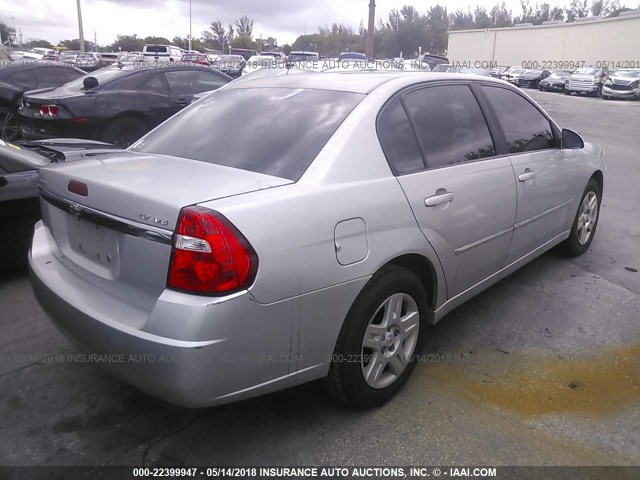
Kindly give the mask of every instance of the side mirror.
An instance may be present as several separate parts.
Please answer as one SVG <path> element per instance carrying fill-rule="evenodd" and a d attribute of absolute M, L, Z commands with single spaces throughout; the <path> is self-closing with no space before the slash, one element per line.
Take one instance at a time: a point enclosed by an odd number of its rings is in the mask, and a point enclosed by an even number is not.
<path fill-rule="evenodd" d="M 563 129 L 561 139 L 561 149 L 580 149 L 584 148 L 584 142 L 580 135 L 573 131 L 568 129 Z"/>
<path fill-rule="evenodd" d="M 95 77 L 89 76 L 90 77 L 86 77 L 83 81 L 83 86 L 85 90 L 90 90 L 98 86 L 99 85 L 98 81 Z"/>

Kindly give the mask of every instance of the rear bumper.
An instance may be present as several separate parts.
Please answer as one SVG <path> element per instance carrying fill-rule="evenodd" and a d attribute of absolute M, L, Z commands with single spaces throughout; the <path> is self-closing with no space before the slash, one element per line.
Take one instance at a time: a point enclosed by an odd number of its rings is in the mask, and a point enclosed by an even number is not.
<path fill-rule="evenodd" d="M 230 402 L 278 390 L 295 383 L 297 360 L 291 355 L 295 299 L 268 305 L 257 304 L 246 291 L 220 299 L 196 296 L 165 290 L 150 312 L 122 301 L 84 278 L 62 258 L 47 227 L 40 221 L 35 228 L 33 243 L 29 256 L 29 267 L 32 286 L 37 299 L 56 327 L 81 351 L 97 355 L 91 358 L 100 367 L 141 390 L 174 404 L 189 407 L 201 407 Z M 305 380 L 313 380 L 308 371 Z"/>
<path fill-rule="evenodd" d="M 94 122 L 76 123 L 69 121 L 62 120 L 56 121 L 34 119 L 22 116 L 21 121 L 21 133 L 23 138 L 27 140 L 43 140 L 55 138 L 79 138 L 97 140 L 98 134 L 98 127 Z"/>

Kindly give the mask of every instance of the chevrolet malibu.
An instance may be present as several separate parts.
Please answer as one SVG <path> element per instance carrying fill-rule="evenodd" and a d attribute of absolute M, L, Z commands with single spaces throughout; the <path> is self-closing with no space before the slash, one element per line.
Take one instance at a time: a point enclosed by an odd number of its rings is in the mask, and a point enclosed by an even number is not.
<path fill-rule="evenodd" d="M 34 294 L 57 327 L 81 350 L 97 354 L 103 367 L 145 392 L 182 406 L 199 407 L 231 402 L 322 378 L 338 397 L 359 408 L 386 402 L 403 386 L 415 366 L 429 327 L 457 306 L 559 243 L 572 256 L 587 251 L 596 233 L 605 168 L 602 150 L 559 126 L 523 92 L 503 81 L 474 75 L 388 72 L 346 74 L 328 73 L 260 78 L 226 86 L 177 114 L 125 150 L 104 157 L 44 168 L 40 173 L 42 220 L 36 226 L 29 260 Z M 230 141 L 242 132 L 242 142 Z"/>

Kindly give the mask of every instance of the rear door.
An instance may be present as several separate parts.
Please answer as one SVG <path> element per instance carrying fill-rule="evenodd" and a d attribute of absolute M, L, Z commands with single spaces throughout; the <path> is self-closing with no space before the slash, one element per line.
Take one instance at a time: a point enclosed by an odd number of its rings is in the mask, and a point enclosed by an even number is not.
<path fill-rule="evenodd" d="M 516 212 L 516 192 L 512 168 L 508 157 L 497 157 L 493 140 L 483 114 L 468 84 L 423 86 L 409 91 L 386 106 L 379 120 L 378 128 L 386 155 L 410 204 L 419 226 L 437 253 L 445 272 L 449 298 L 462 292 L 499 270 L 505 265 Z"/>
<path fill-rule="evenodd" d="M 505 136 L 516 181 L 518 202 L 513 238 L 509 253 L 509 264 L 537 248 L 568 228 L 571 223 L 573 197 L 571 174 L 575 160 L 570 151 L 560 149 L 560 140 L 557 133 L 547 117 L 525 97 L 511 89 L 498 86 L 483 86 L 482 90 L 488 100 Z"/>

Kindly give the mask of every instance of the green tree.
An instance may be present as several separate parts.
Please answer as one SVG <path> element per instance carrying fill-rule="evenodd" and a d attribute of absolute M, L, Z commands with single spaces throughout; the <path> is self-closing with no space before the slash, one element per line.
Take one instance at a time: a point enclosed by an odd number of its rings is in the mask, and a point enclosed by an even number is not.
<path fill-rule="evenodd" d="M 138 38 L 136 34 L 131 35 L 118 35 L 116 41 L 108 47 L 113 51 L 125 51 L 129 52 L 142 51 L 144 44 L 144 39 Z"/>
<path fill-rule="evenodd" d="M 10 27 L 4 23 L 0 22 L 0 45 L 6 45 L 13 46 L 17 44 L 16 37 L 15 33 L 16 33 L 14 28 Z"/>
<path fill-rule="evenodd" d="M 74 39 L 72 40 L 63 40 L 58 43 L 59 46 L 64 47 L 70 50 L 80 51 L 80 39 Z M 93 50 L 93 43 L 85 40 L 85 52 L 89 52 Z"/>
<path fill-rule="evenodd" d="M 591 6 L 590 10 L 592 15 L 597 16 L 601 15 L 604 16 L 608 15 L 612 10 L 611 5 L 609 0 L 593 0 Z"/>
<path fill-rule="evenodd" d="M 28 50 L 28 49 L 37 48 L 35 47 L 44 48 L 53 48 L 53 46 L 49 41 L 40 39 L 30 39 L 29 41 L 23 44 L 23 47 Z"/>
<path fill-rule="evenodd" d="M 259 44 L 250 38 L 246 36 L 238 36 L 231 40 L 230 45 L 235 48 L 244 48 L 253 49 L 257 51 L 259 50 Z"/>
<path fill-rule="evenodd" d="M 250 41 L 253 36 L 253 32 L 254 20 L 249 18 L 246 14 L 241 17 L 234 22 L 236 34 L 241 37 L 247 37 Z"/>
<path fill-rule="evenodd" d="M 474 29 L 475 25 L 474 19 L 471 11 L 465 12 L 461 10 L 456 10 L 451 17 L 451 30 L 459 30 Z"/>
<path fill-rule="evenodd" d="M 565 10 L 566 12 L 568 22 L 573 22 L 576 18 L 580 18 L 585 17 L 589 15 L 589 9 L 587 5 L 587 0 L 572 0 L 569 7 Z"/>
<path fill-rule="evenodd" d="M 500 3 L 502 4 L 497 4 L 492 7 L 489 14 L 492 20 L 492 26 L 499 28 L 513 26 L 514 22 L 511 10 L 507 10 L 505 2 Z"/>
<path fill-rule="evenodd" d="M 164 37 L 149 36 L 144 38 L 143 43 L 146 44 L 155 44 L 168 45 L 172 43 L 168 40 L 168 39 Z"/>

